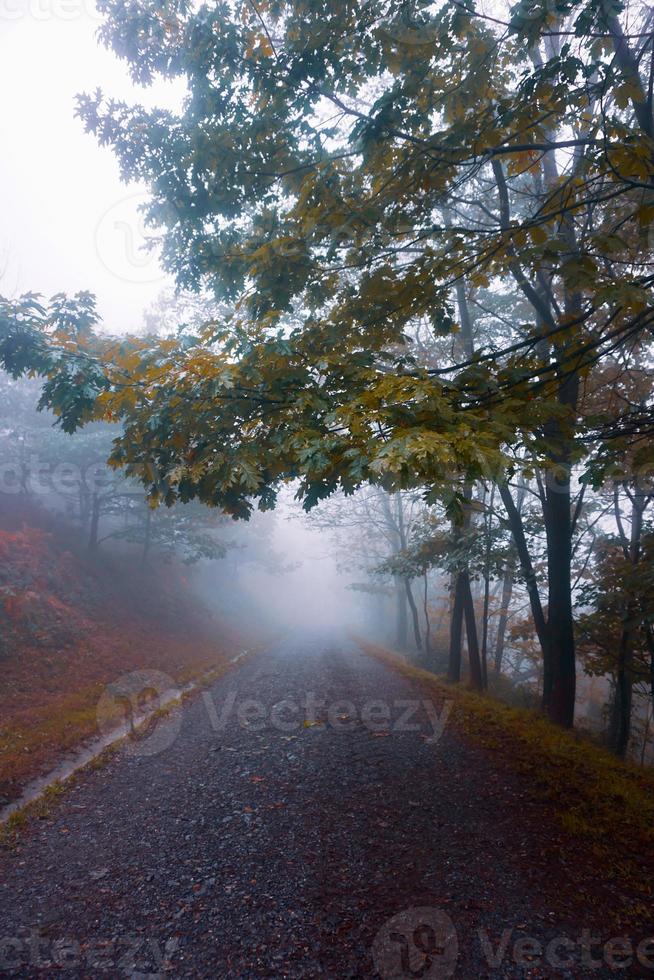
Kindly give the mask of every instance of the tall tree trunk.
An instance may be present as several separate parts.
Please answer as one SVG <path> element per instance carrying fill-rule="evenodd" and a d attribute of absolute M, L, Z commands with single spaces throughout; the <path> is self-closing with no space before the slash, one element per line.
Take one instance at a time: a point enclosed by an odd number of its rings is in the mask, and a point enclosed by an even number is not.
<path fill-rule="evenodd" d="M 572 727 L 574 723 L 576 692 L 576 658 L 572 587 L 572 541 L 574 530 L 571 490 L 571 477 L 575 454 L 575 433 L 577 424 L 580 380 L 575 361 L 570 362 L 569 340 L 559 337 L 552 346 L 561 378 L 556 395 L 558 404 L 567 414 L 551 419 L 544 427 L 553 466 L 547 473 L 545 506 L 544 511 L 546 536 L 548 545 L 548 620 L 550 667 L 547 686 L 544 682 L 544 705 L 552 721 L 564 727 Z M 578 322 L 583 312 L 582 296 L 578 291 L 565 289 L 564 294 L 564 318 L 569 323 Z M 569 213 L 562 219 L 562 229 L 571 253 L 577 254 L 576 232 Z"/>
<path fill-rule="evenodd" d="M 505 640 L 513 589 L 515 570 L 515 558 L 512 556 L 507 563 L 505 570 L 502 587 L 501 607 L 499 615 L 494 657 L 494 668 L 496 673 L 501 673 L 503 661 Z"/>
<path fill-rule="evenodd" d="M 88 541 L 88 550 L 92 552 L 97 551 L 98 545 L 98 538 L 101 506 L 98 491 L 93 493 L 91 505 L 91 517 Z"/>
<path fill-rule="evenodd" d="M 431 649 L 430 638 L 431 628 L 429 616 L 428 597 L 428 576 L 426 571 L 423 576 L 424 580 L 424 589 L 423 600 L 425 623 L 424 650 L 424 659 L 426 664 L 429 666 L 431 654 Z"/>
<path fill-rule="evenodd" d="M 485 511 L 484 522 L 485 546 L 483 580 L 484 581 L 483 598 L 481 656 L 482 679 L 484 689 L 488 688 L 488 644 L 489 624 L 490 580 L 492 553 L 492 528 L 495 491 L 495 485 L 491 489 L 489 504 L 486 507 L 486 489 L 484 489 L 484 505 Z"/>
<path fill-rule="evenodd" d="M 504 484 L 499 487 L 501 497 L 506 510 L 512 535 L 528 594 L 533 619 L 543 658 L 544 667 L 546 671 L 549 664 L 549 637 L 548 626 L 542 605 L 535 572 L 530 555 L 520 510 L 513 498 L 510 488 Z"/>
<path fill-rule="evenodd" d="M 471 663 L 471 681 L 474 687 L 478 686 L 472 676 L 473 670 L 477 679 L 477 664 L 479 664 L 479 653 L 477 632 L 471 593 L 468 569 L 466 567 L 458 572 L 454 590 L 454 600 L 452 604 L 452 616 L 450 632 L 450 643 L 448 679 L 459 682 L 461 673 L 462 622 L 465 616 L 469 656 Z M 475 356 L 475 343 L 472 318 L 465 285 L 461 278 L 457 278 L 455 285 L 455 292 L 459 314 L 463 346 L 467 359 Z M 457 525 L 453 530 L 453 542 L 456 547 L 462 535 L 462 529 Z M 449 209 L 445 208 L 443 212 L 444 222 L 448 229 L 452 227 L 452 221 Z M 466 484 L 463 489 L 463 495 L 466 501 L 470 501 L 472 494 L 472 485 Z M 470 522 L 470 511 L 466 509 L 463 525 L 463 530 L 468 529 Z M 474 669 L 472 661 L 476 658 Z M 482 681 L 479 676 L 479 687 Z"/>
<path fill-rule="evenodd" d="M 500 494 L 506 508 L 519 560 L 524 574 L 536 630 L 543 656 L 543 707 L 552 721 L 565 727 L 573 726 L 576 689 L 576 667 L 572 599 L 571 569 L 573 532 L 569 475 L 571 467 L 562 463 L 560 456 L 557 462 L 562 469 L 563 479 L 556 483 L 552 473 L 548 474 L 548 482 L 543 510 L 547 540 L 548 574 L 548 619 L 545 619 L 535 574 L 529 553 L 521 517 L 508 487 L 500 487 Z"/>
<path fill-rule="evenodd" d="M 464 607 L 465 584 L 461 573 L 457 573 L 452 576 L 452 593 L 450 627 L 449 659 L 448 664 L 448 681 L 455 683 L 460 682 Z"/>
<path fill-rule="evenodd" d="M 640 756 L 640 763 L 641 767 L 644 767 L 649 743 L 653 717 L 652 712 L 648 707 L 644 724 Z"/>
<path fill-rule="evenodd" d="M 89 519 L 90 511 L 89 503 L 90 503 L 88 490 L 83 481 L 80 481 L 78 488 L 79 516 L 81 525 L 85 527 Z"/>
<path fill-rule="evenodd" d="M 490 577 L 486 568 L 484 576 L 484 588 L 483 601 L 482 624 L 481 660 L 482 680 L 483 688 L 486 689 L 488 685 L 488 627 L 490 596 Z"/>
<path fill-rule="evenodd" d="M 474 604 L 468 570 L 459 574 L 463 581 L 463 597 L 470 676 L 470 683 L 474 690 L 484 690 L 482 666 L 480 656 L 477 626 Z"/>
<path fill-rule="evenodd" d="M 399 650 L 405 650 L 407 646 L 408 618 L 407 601 L 407 595 L 400 578 L 396 576 L 394 580 L 396 596 L 396 642 Z"/>
<path fill-rule="evenodd" d="M 418 651 L 422 651 L 422 640 L 419 619 L 419 614 L 413 595 L 409 578 L 405 578 L 404 582 L 407 599 L 412 616 L 415 644 Z"/>
<path fill-rule="evenodd" d="M 633 653 L 635 636 L 638 624 L 638 604 L 634 595 L 630 594 L 625 597 L 620 641 L 618 650 L 615 688 L 610 729 L 611 743 L 616 754 L 624 758 L 627 753 L 630 739 L 633 697 Z M 620 506 L 620 487 L 616 485 L 614 495 L 614 508 L 616 521 L 625 557 L 635 569 L 640 560 L 644 510 L 646 506 L 646 497 L 641 489 L 637 488 L 631 497 L 631 530 L 628 538 L 625 532 Z"/>
<path fill-rule="evenodd" d="M 645 636 L 650 659 L 650 674 L 649 678 L 650 690 L 650 695 L 652 703 L 652 709 L 654 713 L 654 631 L 650 623 L 645 623 Z"/>
<path fill-rule="evenodd" d="M 573 614 L 571 570 L 572 550 L 572 521 L 569 470 L 566 466 L 563 482 L 555 481 L 553 475 L 549 474 L 545 523 L 548 551 L 548 629 L 549 649 L 544 672 L 543 705 L 552 721 L 564 727 L 573 727 L 576 691 L 576 665 Z"/>
<path fill-rule="evenodd" d="M 545 423 L 544 430 L 550 465 L 543 508 L 548 548 L 548 619 L 535 624 L 543 652 L 543 706 L 552 721 L 565 727 L 573 726 L 576 688 L 576 666 L 572 599 L 571 568 L 573 523 L 571 511 L 570 476 L 574 456 L 579 380 L 571 341 L 560 336 L 553 340 L 545 339 L 545 332 L 562 324 L 548 284 L 540 279 L 536 287 L 522 269 L 513 246 L 509 243 L 510 268 L 515 280 L 532 306 L 544 334 L 540 351 L 547 363 L 556 362 L 559 380 L 556 395 L 558 404 L 565 414 L 557 412 Z M 497 186 L 501 228 L 508 233 L 511 225 L 510 202 L 502 162 L 496 158 L 491 163 Z M 564 323 L 578 323 L 583 310 L 581 294 L 574 290 L 564 290 Z M 559 178 L 554 154 L 543 154 L 543 174 L 547 188 L 552 187 Z M 577 254 L 575 227 L 568 214 L 562 217 L 562 230 L 571 254 Z M 540 603 L 530 589 L 532 613 Z M 561 483 L 555 484 L 553 471 L 565 478 Z M 531 53 L 538 62 L 540 55 L 536 47 Z M 522 563 L 521 545 L 514 536 Z M 582 162 L 575 157 L 575 166 Z"/>
<path fill-rule="evenodd" d="M 409 579 L 399 575 L 394 577 L 397 597 L 397 636 L 399 649 L 406 649 L 408 645 L 407 603 L 411 613 L 415 644 L 418 650 L 422 650 L 422 640 L 420 631 L 419 618 Z M 395 553 L 406 551 L 407 543 L 402 495 L 398 493 L 391 495 L 380 489 L 378 498 L 386 520 L 387 527 L 394 539 L 394 549 Z"/>
<path fill-rule="evenodd" d="M 422 651 L 422 640 L 420 627 L 418 610 L 412 592 L 410 580 L 404 577 L 404 587 L 408 604 L 411 612 L 413 626 L 415 645 L 418 651 Z M 402 501 L 401 495 L 396 494 L 397 533 L 398 534 L 400 549 L 405 550 L 407 546 L 407 542 Z"/>
<path fill-rule="evenodd" d="M 146 567 L 151 545 L 151 525 L 153 513 L 152 508 L 148 506 L 145 523 L 143 548 L 141 558 L 141 566 Z"/>
<path fill-rule="evenodd" d="M 466 590 L 470 589 L 469 575 L 467 565 L 455 572 L 451 588 L 453 595 L 453 600 L 451 606 L 450 643 L 448 673 L 448 679 L 454 682 L 460 681 L 461 671 L 462 630 L 465 613 Z M 470 509 L 466 505 L 462 522 L 453 521 L 451 533 L 454 551 L 459 549 L 464 534 L 470 526 Z M 463 489 L 463 496 L 466 504 L 470 502 L 472 491 L 471 484 L 466 484 Z"/>
<path fill-rule="evenodd" d="M 629 604 L 625 612 L 618 651 L 617 669 L 610 730 L 612 748 L 618 756 L 624 758 L 627 753 L 630 739 L 633 696 L 633 655 L 634 621 L 635 610 L 633 604 Z"/>

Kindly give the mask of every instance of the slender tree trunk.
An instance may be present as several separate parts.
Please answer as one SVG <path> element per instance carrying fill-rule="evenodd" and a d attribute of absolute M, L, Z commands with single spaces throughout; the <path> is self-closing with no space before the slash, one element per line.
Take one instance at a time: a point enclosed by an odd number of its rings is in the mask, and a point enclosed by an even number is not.
<path fill-rule="evenodd" d="M 473 669 L 476 673 L 479 655 L 476 625 L 470 589 L 469 573 L 467 567 L 458 572 L 454 593 L 450 634 L 450 643 L 448 679 L 459 682 L 461 673 L 462 624 L 465 615 L 469 657 L 471 662 L 471 682 L 477 687 L 472 677 Z M 473 358 L 475 351 L 475 343 L 473 325 L 466 289 L 462 278 L 457 278 L 455 285 L 455 292 L 461 327 L 461 336 L 465 353 L 468 358 Z M 445 208 L 443 214 L 446 227 L 451 228 L 452 222 L 449 209 Z M 453 540 L 456 547 L 461 537 L 461 528 L 457 526 L 453 531 Z M 466 484 L 463 489 L 464 499 L 469 500 L 472 495 L 472 485 Z M 469 510 L 465 516 L 463 528 L 469 527 L 470 515 Z M 476 657 L 474 669 L 472 661 Z"/>
<path fill-rule="evenodd" d="M 413 595 L 410 582 L 408 578 L 405 578 L 404 581 L 407 600 L 411 611 L 416 649 L 420 651 L 422 648 L 422 640 L 419 619 L 419 614 Z"/>
<path fill-rule="evenodd" d="M 398 650 L 405 650 L 407 646 L 407 641 L 408 623 L 407 596 L 401 580 L 396 576 L 394 581 L 396 594 L 396 639 Z"/>
<path fill-rule="evenodd" d="M 146 517 L 144 535 L 144 540 L 141 558 L 141 566 L 146 567 L 151 545 L 151 535 L 152 509 L 148 505 Z"/>
<path fill-rule="evenodd" d="M 616 676 L 616 683 L 612 708 L 611 731 L 611 741 L 612 747 L 616 754 L 622 758 L 626 756 L 630 739 L 633 696 L 633 654 L 634 622 L 635 610 L 631 602 L 626 608 L 620 640 Z"/>
<path fill-rule="evenodd" d="M 465 611 L 466 589 L 470 589 L 469 576 L 467 565 L 465 565 L 454 573 L 451 588 L 453 599 L 451 606 L 450 641 L 448 679 L 454 682 L 460 681 L 461 669 L 462 632 Z M 452 521 L 451 533 L 453 550 L 460 549 L 463 536 L 470 525 L 470 510 L 466 506 L 462 523 Z M 463 489 L 463 495 L 466 502 L 470 501 L 472 490 L 470 485 L 466 484 Z"/>
<path fill-rule="evenodd" d="M 495 673 L 501 673 L 504 653 L 505 640 L 513 589 L 515 570 L 515 564 L 514 560 L 510 560 L 507 564 L 504 575 L 502 588 L 501 607 L 498 622 L 498 627 L 495 645 L 494 664 Z"/>
<path fill-rule="evenodd" d="M 551 474 L 547 492 L 547 503 L 545 521 L 548 550 L 548 629 L 549 647 L 548 668 L 544 673 L 543 704 L 553 722 L 564 727 L 573 727 L 576 691 L 576 663 L 573 617 L 571 570 L 572 550 L 572 521 L 569 477 L 567 468 L 564 482 L 555 482 Z"/>
<path fill-rule="evenodd" d="M 469 575 L 467 570 L 459 574 L 463 581 L 463 597 L 470 676 L 470 683 L 474 690 L 484 690 L 483 676 L 474 604 L 471 588 Z"/>
<path fill-rule="evenodd" d="M 490 594 L 490 579 L 487 568 L 484 578 L 484 591 L 483 602 L 482 625 L 481 664 L 483 688 L 486 689 L 488 685 L 488 625 Z"/>
<path fill-rule="evenodd" d="M 89 503 L 89 494 L 87 489 L 83 482 L 80 482 L 78 490 L 79 510 L 80 522 L 84 528 L 88 521 L 90 512 Z"/>
<path fill-rule="evenodd" d="M 551 467 L 548 471 L 548 484 L 543 507 L 548 547 L 548 618 L 535 623 L 543 653 L 543 706 L 552 721 L 565 727 L 572 727 L 574 720 L 576 681 L 576 669 L 571 576 L 572 541 L 573 524 L 571 510 L 570 475 L 574 454 L 579 386 L 579 375 L 570 360 L 569 342 L 564 336 L 550 342 L 543 339 L 542 354 L 550 361 L 554 359 L 560 371 L 557 401 L 564 414 L 554 413 L 544 427 Z M 534 309 L 538 323 L 546 329 L 560 325 L 560 316 L 545 282 L 535 287 L 522 270 L 514 249 L 510 245 L 510 268 L 517 283 Z M 501 228 L 508 233 L 511 222 L 510 203 L 502 162 L 496 159 L 491 162 L 497 186 Z M 564 290 L 564 318 L 569 323 L 578 322 L 583 309 L 581 293 L 574 290 Z M 549 188 L 559 179 L 555 154 L 544 154 L 542 163 L 545 182 Z M 574 225 L 569 215 L 562 216 L 562 231 L 571 254 L 578 253 Z M 531 611 L 537 613 L 540 602 L 530 589 Z M 553 470 L 565 478 L 555 485 Z M 522 563 L 521 543 L 514 537 Z M 537 47 L 532 53 L 533 58 L 540 59 Z"/>
<path fill-rule="evenodd" d="M 422 650 L 422 640 L 419 621 L 419 613 L 412 592 L 410 580 L 404 577 L 404 587 L 408 604 L 411 612 L 416 650 Z M 404 519 L 404 515 L 401 495 L 396 495 L 397 519 L 397 529 L 400 547 L 403 551 L 407 547 L 407 543 Z"/>
<path fill-rule="evenodd" d="M 488 646 L 491 565 L 492 555 L 492 529 L 495 492 L 495 485 L 491 489 L 489 504 L 486 507 L 486 492 L 484 488 L 484 495 L 485 515 L 484 520 L 485 542 L 484 570 L 483 579 L 484 583 L 483 596 L 482 629 L 481 660 L 483 686 L 486 690 L 488 686 Z"/>
<path fill-rule="evenodd" d="M 436 634 L 440 633 L 445 619 L 446 614 L 448 610 L 448 604 L 444 597 L 441 597 L 440 607 L 438 615 L 436 622 L 436 628 L 435 630 Z"/>
<path fill-rule="evenodd" d="M 88 550 L 92 552 L 97 551 L 98 545 L 98 538 L 101 506 L 100 505 L 100 498 L 98 492 L 93 493 L 91 505 L 91 517 L 88 541 Z"/>
<path fill-rule="evenodd" d="M 580 379 L 577 371 L 569 362 L 568 340 L 558 339 L 553 351 L 563 376 L 557 391 L 557 402 L 566 413 L 565 418 L 553 418 L 544 426 L 551 448 L 550 458 L 553 466 L 548 472 L 544 513 L 548 552 L 548 627 L 550 646 L 550 669 L 547 686 L 544 683 L 544 706 L 553 722 L 564 727 L 573 727 L 576 695 L 576 659 L 572 585 L 572 541 L 574 530 L 571 490 L 571 477 L 574 460 Z M 577 321 L 583 310 L 581 293 L 573 289 L 564 293 L 564 316 L 570 322 Z M 577 248 L 575 228 L 570 215 L 566 214 L 561 225 L 571 253 L 575 254 Z"/>
<path fill-rule="evenodd" d="M 649 742 L 653 716 L 651 711 L 648 706 L 643 731 L 643 735 L 640 756 L 640 763 L 641 767 L 644 767 Z"/>
<path fill-rule="evenodd" d="M 547 672 L 549 664 L 549 637 L 548 626 L 542 605 L 535 572 L 530 555 L 520 511 L 513 498 L 511 491 L 508 486 L 502 485 L 500 489 L 500 495 L 506 509 L 513 538 L 528 594 L 533 619 L 537 635 L 543 656 L 544 672 Z"/>
<path fill-rule="evenodd" d="M 461 682 L 461 662 L 463 627 L 465 585 L 462 574 L 458 573 L 452 576 L 453 583 L 450 624 L 450 637 L 448 671 L 448 681 L 455 683 Z"/>
<path fill-rule="evenodd" d="M 654 713 L 654 632 L 650 624 L 646 622 L 645 627 L 645 635 L 650 661 L 650 674 L 649 678 L 650 690 L 650 695 L 652 703 L 652 709 Z"/>
<path fill-rule="evenodd" d="M 625 758 L 628 750 L 631 732 L 633 693 L 633 651 L 639 611 L 636 599 L 633 594 L 625 596 L 620 642 L 618 650 L 615 688 L 610 729 L 612 747 L 618 756 Z M 640 560 L 643 517 L 646 501 L 642 490 L 637 489 L 631 498 L 632 502 L 631 518 L 631 531 L 628 539 L 625 532 L 620 507 L 620 490 L 616 485 L 614 499 L 614 507 L 616 520 L 625 556 L 635 570 Z"/>
<path fill-rule="evenodd" d="M 423 599 L 425 623 L 424 652 L 425 658 L 425 663 L 429 665 L 431 654 L 431 648 L 430 639 L 431 629 L 429 616 L 428 599 L 428 576 L 425 571 L 424 577 L 424 592 Z"/>

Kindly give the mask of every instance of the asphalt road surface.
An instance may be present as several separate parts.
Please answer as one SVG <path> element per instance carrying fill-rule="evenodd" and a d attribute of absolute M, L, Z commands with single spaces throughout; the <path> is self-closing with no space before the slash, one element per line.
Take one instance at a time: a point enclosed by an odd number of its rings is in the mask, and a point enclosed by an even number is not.
<path fill-rule="evenodd" d="M 541 815 L 526 802 L 520 779 L 467 740 L 450 719 L 449 706 L 341 638 L 300 638 L 244 662 L 167 719 L 158 722 L 99 768 L 84 772 L 43 817 L 22 831 L 18 846 L 0 851 L 0 976 L 51 977 L 251 977 L 330 978 L 615 976 L 582 913 L 566 910 L 551 874 L 551 854 L 543 856 Z"/>

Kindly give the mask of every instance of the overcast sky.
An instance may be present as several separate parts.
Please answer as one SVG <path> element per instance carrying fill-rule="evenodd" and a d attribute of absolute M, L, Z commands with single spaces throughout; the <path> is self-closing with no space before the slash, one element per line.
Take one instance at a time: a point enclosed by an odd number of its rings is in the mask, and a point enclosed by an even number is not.
<path fill-rule="evenodd" d="M 182 93 L 162 85 L 153 93 L 133 87 L 123 64 L 97 43 L 95 36 L 100 20 L 89 0 L 0 0 L 0 87 L 2 106 L 0 113 L 0 293 L 10 295 L 30 291 L 45 293 L 86 289 L 96 293 L 106 328 L 120 332 L 141 326 L 142 311 L 168 283 L 154 258 L 145 256 L 138 248 L 143 239 L 137 205 L 144 195 L 137 185 L 123 186 L 111 150 L 99 148 L 93 136 L 84 133 L 81 121 L 74 116 L 75 93 L 101 88 L 108 94 L 144 103 L 176 106 Z"/>

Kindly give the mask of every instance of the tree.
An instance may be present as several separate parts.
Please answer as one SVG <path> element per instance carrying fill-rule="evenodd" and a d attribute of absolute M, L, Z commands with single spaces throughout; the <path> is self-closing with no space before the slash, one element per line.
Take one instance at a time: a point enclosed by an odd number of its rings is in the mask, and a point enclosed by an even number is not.
<path fill-rule="evenodd" d="M 198 499 L 240 516 L 273 505 L 280 485 L 295 478 L 307 508 L 340 489 L 347 493 L 370 481 L 388 489 L 423 488 L 427 502 L 443 500 L 458 527 L 464 521 L 470 488 L 482 478 L 499 481 L 530 596 L 544 661 L 544 704 L 554 722 L 570 726 L 574 715 L 576 669 L 571 571 L 574 522 L 572 470 L 617 434 L 638 439 L 651 423 L 651 412 L 626 408 L 618 418 L 583 414 L 584 389 L 596 365 L 609 355 L 651 342 L 650 253 L 645 230 L 652 215 L 654 129 L 648 75 L 651 17 L 634 4 L 525 0 L 491 17 L 465 2 L 434 7 L 398 0 L 374 4 L 269 0 L 201 8 L 106 0 L 103 37 L 146 85 L 156 76 L 185 77 L 189 94 L 180 116 L 85 96 L 78 109 L 88 129 L 116 152 L 126 178 L 147 181 L 152 191 L 146 218 L 162 232 L 163 262 L 184 289 L 210 288 L 231 309 L 220 322 L 171 338 L 111 342 L 91 334 L 92 304 L 86 295 L 42 307 L 32 296 L 3 308 L 0 359 L 14 374 L 29 369 L 45 375 L 44 403 L 55 408 L 69 431 L 95 417 L 125 423 L 111 460 L 148 485 L 153 502 Z M 480 340 L 472 353 L 434 366 L 419 342 L 426 323 L 436 337 L 452 336 L 461 285 L 493 291 L 510 284 L 527 316 Z M 541 505 L 547 543 L 547 615 L 539 603 L 519 512 L 501 473 L 542 473 Z M 463 569 L 458 579 L 470 640 L 475 628 Z"/>
<path fill-rule="evenodd" d="M 104 541 L 119 540 L 140 546 L 144 565 L 152 551 L 166 560 L 176 559 L 189 563 L 223 558 L 231 544 L 223 534 L 229 519 L 198 504 L 156 512 L 145 502 L 142 485 L 107 466 L 116 432 L 116 427 L 102 423 L 90 424 L 72 440 L 55 425 L 56 419 L 48 412 L 38 413 L 35 408 L 39 395 L 39 384 L 29 381 L 14 381 L 4 375 L 0 380 L 5 428 L 0 431 L 0 463 L 3 477 L 0 492 L 35 497 L 43 504 L 55 510 L 64 510 L 68 518 L 78 521 L 86 532 L 88 551 L 95 553 Z"/>
<path fill-rule="evenodd" d="M 226 517 L 193 504 L 163 510 L 155 509 L 144 503 L 143 499 L 126 496 L 120 503 L 119 513 L 123 520 L 113 526 L 100 538 L 95 538 L 95 549 L 104 541 L 118 540 L 137 545 L 141 552 L 141 563 L 146 566 L 152 554 L 165 561 L 179 560 L 187 564 L 223 559 L 234 543 L 224 537 Z"/>

